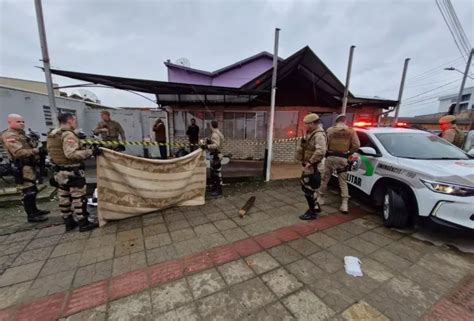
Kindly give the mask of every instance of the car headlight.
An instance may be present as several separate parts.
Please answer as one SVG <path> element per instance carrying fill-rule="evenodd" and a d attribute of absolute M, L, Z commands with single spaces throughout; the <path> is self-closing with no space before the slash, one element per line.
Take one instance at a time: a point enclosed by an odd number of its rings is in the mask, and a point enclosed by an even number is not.
<path fill-rule="evenodd" d="M 431 190 L 434 192 L 458 196 L 474 196 L 474 186 L 469 186 L 440 182 L 421 179 L 419 180 Z"/>

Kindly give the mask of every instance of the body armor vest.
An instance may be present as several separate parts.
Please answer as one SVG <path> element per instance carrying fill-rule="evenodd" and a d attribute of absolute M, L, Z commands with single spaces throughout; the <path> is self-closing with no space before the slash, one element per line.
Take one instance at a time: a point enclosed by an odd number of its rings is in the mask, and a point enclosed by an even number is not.
<path fill-rule="evenodd" d="M 454 128 L 455 132 L 456 132 L 455 137 L 453 141 L 453 145 L 458 146 L 456 147 L 462 148 L 464 141 L 464 135 L 462 131 L 458 128 Z"/>
<path fill-rule="evenodd" d="M 339 128 L 335 127 L 330 139 L 328 147 L 328 152 L 342 153 L 346 153 L 350 150 L 351 142 L 351 138 L 353 133 L 353 129 L 346 127 L 341 127 Z"/>
<path fill-rule="evenodd" d="M 49 156 L 51 161 L 56 165 L 77 165 L 78 161 L 73 160 L 69 159 L 65 156 L 63 148 L 62 135 L 64 132 L 68 130 L 64 129 L 57 129 L 50 132 L 47 139 L 47 147 Z M 70 131 L 74 133 L 73 131 L 69 130 Z"/>

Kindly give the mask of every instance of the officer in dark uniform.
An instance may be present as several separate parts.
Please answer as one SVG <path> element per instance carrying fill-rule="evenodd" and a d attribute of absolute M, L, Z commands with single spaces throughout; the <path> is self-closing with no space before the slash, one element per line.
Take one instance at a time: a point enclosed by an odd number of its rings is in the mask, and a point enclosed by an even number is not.
<path fill-rule="evenodd" d="M 211 138 L 201 145 L 201 148 L 210 150 L 211 160 L 210 158 L 211 180 L 211 196 L 218 196 L 222 195 L 222 185 L 221 162 L 222 156 L 221 152 L 224 141 L 224 137 L 218 128 L 218 122 L 214 120 L 211 123 L 212 131 Z"/>
<path fill-rule="evenodd" d="M 23 117 L 17 114 L 10 114 L 7 119 L 9 128 L 2 133 L 1 137 L 9 158 L 12 163 L 15 174 L 15 180 L 17 185 L 17 189 L 21 191 L 23 196 L 23 203 L 28 222 L 40 222 L 48 220 L 45 216 L 50 212 L 37 209 L 36 201 L 38 190 L 36 184 L 36 173 L 39 151 L 36 145 L 24 132 L 25 123 Z"/>
<path fill-rule="evenodd" d="M 84 160 L 100 154 L 100 148 L 90 149 L 85 149 L 82 145 L 79 138 L 74 131 L 78 125 L 76 119 L 71 113 L 65 113 L 58 116 L 60 127 L 50 132 L 48 136 L 47 148 L 51 160 L 54 165 L 54 179 L 58 185 L 59 206 L 65 223 L 66 231 L 70 231 L 79 225 L 79 231 L 83 232 L 91 230 L 98 226 L 88 220 L 86 190 L 86 182 L 84 174 L 85 165 Z"/>

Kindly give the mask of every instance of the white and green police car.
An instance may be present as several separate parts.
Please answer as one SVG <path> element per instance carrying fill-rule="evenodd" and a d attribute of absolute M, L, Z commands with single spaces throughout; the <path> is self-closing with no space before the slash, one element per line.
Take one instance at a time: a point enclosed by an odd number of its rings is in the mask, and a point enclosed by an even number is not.
<path fill-rule="evenodd" d="M 460 149 L 440 138 L 428 132 L 417 130 L 401 128 L 355 128 L 361 143 L 359 154 L 359 168 L 348 173 L 348 183 L 371 197 L 377 206 L 383 206 L 383 219 L 386 226 L 393 227 L 405 227 L 415 222 L 418 217 L 427 218 L 441 224 L 474 231 L 474 158 Z"/>

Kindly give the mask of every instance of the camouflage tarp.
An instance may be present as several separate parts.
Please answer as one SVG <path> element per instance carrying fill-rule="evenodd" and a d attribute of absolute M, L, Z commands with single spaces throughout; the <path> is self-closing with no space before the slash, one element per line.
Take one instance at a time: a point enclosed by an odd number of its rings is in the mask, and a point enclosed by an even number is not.
<path fill-rule="evenodd" d="M 119 220 L 148 213 L 173 206 L 184 206 L 203 205 L 205 201 L 206 175 L 205 154 L 199 149 L 181 158 L 166 160 L 156 160 L 141 158 L 112 151 L 107 149 L 103 149 L 104 153 L 97 160 L 98 217 L 100 226 L 104 225 L 109 220 Z"/>

